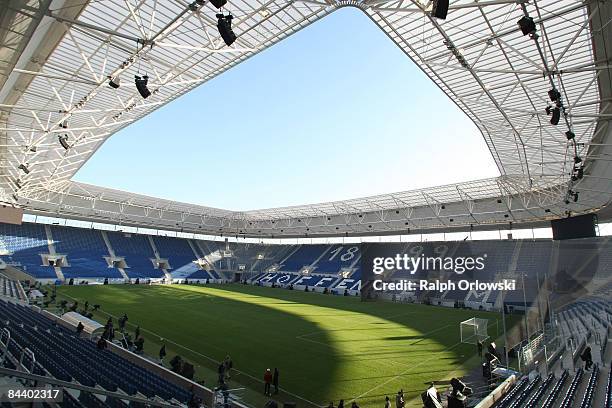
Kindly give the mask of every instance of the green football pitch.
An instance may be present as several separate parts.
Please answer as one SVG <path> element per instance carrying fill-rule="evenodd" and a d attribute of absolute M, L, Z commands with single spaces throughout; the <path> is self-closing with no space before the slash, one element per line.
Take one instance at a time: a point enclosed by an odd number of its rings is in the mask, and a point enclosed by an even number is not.
<path fill-rule="evenodd" d="M 230 355 L 236 370 L 230 381 L 230 388 L 239 389 L 236 394 L 250 406 L 263 406 L 263 374 L 265 369 L 278 367 L 280 371 L 280 401 L 294 401 L 301 407 L 326 406 L 331 402 L 356 400 L 364 408 L 384 406 L 384 395 L 394 396 L 399 389 L 403 389 L 409 406 L 420 406 L 420 393 L 433 381 L 444 383 L 454 376 L 461 376 L 478 365 L 476 346 L 460 343 L 460 322 L 473 317 L 489 318 L 489 336 L 498 337 L 498 314 L 421 305 L 380 302 L 362 302 L 358 297 L 346 297 L 234 284 L 202 286 L 188 285 L 154 286 L 123 285 L 59 287 L 58 297 L 101 305 L 101 312 L 94 317 L 103 322 L 108 314 L 117 317 L 127 312 L 129 319 L 129 332 L 138 324 L 145 339 L 145 353 L 157 356 L 162 338 L 168 349 L 167 363 L 176 353 L 196 366 L 196 380 L 204 379 L 206 386 L 215 386 L 217 362 Z"/>

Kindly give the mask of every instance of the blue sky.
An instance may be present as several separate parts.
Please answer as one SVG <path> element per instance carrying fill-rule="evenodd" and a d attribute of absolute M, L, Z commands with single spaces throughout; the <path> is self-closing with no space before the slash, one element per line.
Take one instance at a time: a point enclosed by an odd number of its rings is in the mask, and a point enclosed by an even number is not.
<path fill-rule="evenodd" d="M 479 132 L 470 120 L 364 14 L 352 8 L 343 8 L 185 95 L 111 137 L 76 175 L 76 180 L 149 195 L 234 210 L 242 210 L 328 201 L 399 191 L 496 176 L 498 172 Z"/>

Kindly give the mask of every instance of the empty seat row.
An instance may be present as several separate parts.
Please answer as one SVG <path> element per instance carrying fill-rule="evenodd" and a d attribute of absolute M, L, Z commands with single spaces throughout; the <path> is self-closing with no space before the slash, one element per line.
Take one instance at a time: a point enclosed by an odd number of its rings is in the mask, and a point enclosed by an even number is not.
<path fill-rule="evenodd" d="M 573 402 L 576 396 L 577 390 L 581 382 L 583 375 L 583 370 L 579 369 L 573 379 L 559 407 L 560 408 L 568 408 L 572 407 Z"/>
<path fill-rule="evenodd" d="M 539 376 L 532 380 L 523 391 L 515 397 L 509 406 L 509 408 L 518 408 L 526 406 L 531 406 L 529 405 L 525 405 L 524 403 L 535 388 L 540 382 L 541 378 Z"/>
<path fill-rule="evenodd" d="M 555 381 L 555 377 L 552 372 L 540 385 L 530 398 L 527 401 L 526 406 L 533 407 L 538 406 L 539 402 L 542 398 L 548 391 L 551 385 Z"/>
<path fill-rule="evenodd" d="M 580 408 L 591 408 L 593 401 L 599 373 L 599 369 L 598 366 L 595 366 L 592 372 L 586 389 L 581 403 Z"/>
<path fill-rule="evenodd" d="M 612 363 L 611 365 L 608 376 L 606 388 L 605 403 L 605 408 L 612 408 Z"/>
<path fill-rule="evenodd" d="M 493 406 L 496 408 L 504 408 L 509 407 L 517 396 L 519 396 L 528 384 L 529 382 L 527 377 L 523 377 L 516 383 L 514 385 L 510 391 L 497 403 Z"/>
<path fill-rule="evenodd" d="M 566 382 L 569 375 L 567 370 L 563 370 L 560 379 L 554 383 L 554 386 L 542 405 L 542 408 L 552 408 L 554 405 L 563 387 Z"/>

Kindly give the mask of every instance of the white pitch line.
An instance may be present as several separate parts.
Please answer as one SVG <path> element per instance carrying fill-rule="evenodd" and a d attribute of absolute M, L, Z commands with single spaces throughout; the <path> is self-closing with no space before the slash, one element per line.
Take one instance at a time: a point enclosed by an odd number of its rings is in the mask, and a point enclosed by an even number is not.
<path fill-rule="evenodd" d="M 354 401 L 367 395 L 373 391 L 403 376 L 414 368 L 418 367 L 438 357 L 436 356 L 431 357 L 431 358 L 424 360 L 417 364 L 412 366 L 408 369 L 393 377 L 387 380 L 367 391 L 354 398 L 350 402 Z M 448 351 L 454 348 L 463 343 L 459 342 L 454 345 L 444 350 L 444 351 Z"/>

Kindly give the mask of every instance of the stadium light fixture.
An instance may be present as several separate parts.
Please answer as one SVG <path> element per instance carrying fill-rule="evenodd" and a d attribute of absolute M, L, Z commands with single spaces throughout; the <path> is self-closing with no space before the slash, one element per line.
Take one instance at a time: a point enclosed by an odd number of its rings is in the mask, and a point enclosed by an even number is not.
<path fill-rule="evenodd" d="M 70 149 L 71 146 L 69 145 L 68 140 L 68 134 L 64 134 L 62 135 L 58 135 L 58 140 L 61 146 L 66 150 Z"/>
<path fill-rule="evenodd" d="M 137 89 L 140 94 L 144 99 L 148 98 L 151 94 L 147 86 L 148 82 L 148 77 L 145 73 L 145 75 L 141 77 L 139 75 L 135 75 L 135 84 Z"/>
<path fill-rule="evenodd" d="M 217 27 L 220 34 L 222 38 L 227 46 L 231 46 L 235 41 L 237 37 L 232 29 L 231 24 L 233 17 L 231 14 L 225 15 L 222 12 L 216 15 L 218 20 Z"/>
<path fill-rule="evenodd" d="M 573 140 L 575 137 L 575 133 L 570 130 L 565 133 L 567 140 Z"/>
<path fill-rule="evenodd" d="M 25 173 L 25 174 L 29 174 L 30 172 L 30 171 L 26 164 L 24 163 L 21 164 L 17 167 Z"/>
<path fill-rule="evenodd" d="M 432 9 L 432 15 L 437 18 L 445 20 L 447 16 L 448 12 L 449 4 L 449 0 L 433 0 Z"/>
<path fill-rule="evenodd" d="M 548 93 L 549 97 L 552 102 L 559 102 L 561 98 L 561 94 L 560 93 L 556 88 L 552 88 L 552 89 L 548 91 Z"/>
<path fill-rule="evenodd" d="M 577 164 L 582 162 L 582 160 L 579 156 L 575 156 L 574 159 L 574 163 L 576 163 Z"/>
<path fill-rule="evenodd" d="M 560 107 L 555 107 L 553 108 L 549 106 L 545 109 L 547 115 L 551 116 L 550 123 L 555 126 L 558 125 L 560 118 Z"/>
<path fill-rule="evenodd" d="M 210 3 L 215 7 L 218 9 L 220 9 L 227 4 L 227 0 L 211 0 Z"/>
<path fill-rule="evenodd" d="M 518 26 L 520 27 L 521 31 L 524 36 L 534 34 L 536 31 L 536 26 L 534 21 L 532 17 L 527 16 L 523 16 L 520 20 L 517 21 Z"/>
<path fill-rule="evenodd" d="M 120 86 L 120 78 L 118 77 L 114 77 L 116 78 L 109 77 L 109 81 L 108 85 L 112 88 L 114 89 L 118 89 Z"/>

